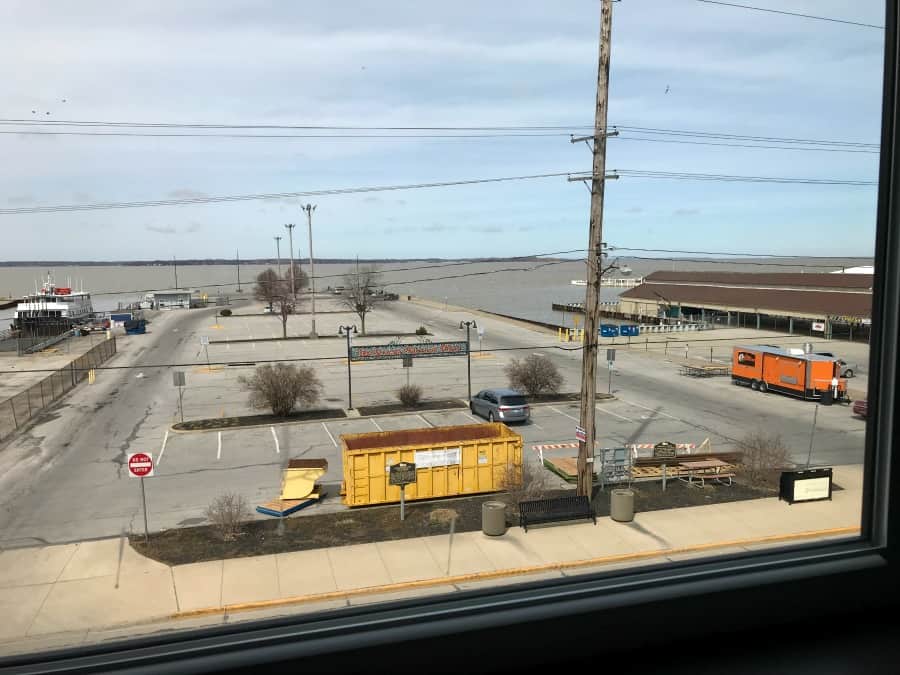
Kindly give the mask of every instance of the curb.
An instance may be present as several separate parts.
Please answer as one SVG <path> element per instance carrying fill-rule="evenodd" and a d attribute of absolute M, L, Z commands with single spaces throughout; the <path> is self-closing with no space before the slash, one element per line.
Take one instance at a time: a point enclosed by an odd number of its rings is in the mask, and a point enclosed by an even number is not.
<path fill-rule="evenodd" d="M 783 542 L 843 534 L 861 533 L 859 526 L 853 526 L 745 539 L 682 547 L 606 556 L 588 559 L 490 571 L 407 582 L 403 582 L 343 591 L 337 591 L 270 600 L 249 602 L 177 612 L 171 615 L 170 619 L 179 619 L 268 608 L 334 599 L 438 586 L 553 571 L 651 558 L 771 542 Z"/>
<path fill-rule="evenodd" d="M 457 411 L 466 412 L 470 410 L 467 406 L 450 408 L 428 409 L 417 411 L 411 411 L 405 412 L 401 411 L 390 413 L 380 413 L 372 415 L 363 415 L 353 416 L 345 409 L 345 417 L 336 417 L 317 419 L 276 422 L 207 429 L 182 430 L 174 429 L 174 424 L 168 428 L 170 432 L 178 434 L 187 434 L 206 433 L 287 425 L 313 423 L 354 419 L 366 419 L 380 417 L 403 415 L 413 415 L 431 412 L 452 412 Z M 556 405 L 562 403 L 573 403 L 577 401 L 563 400 L 557 401 L 541 401 L 528 403 L 530 407 Z M 616 396 L 603 395 L 601 399 L 598 394 L 597 404 L 607 401 L 616 400 Z"/>

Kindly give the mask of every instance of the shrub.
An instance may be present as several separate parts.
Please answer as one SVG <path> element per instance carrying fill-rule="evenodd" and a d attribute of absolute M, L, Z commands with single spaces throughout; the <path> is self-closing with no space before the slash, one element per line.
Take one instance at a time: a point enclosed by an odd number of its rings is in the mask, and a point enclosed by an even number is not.
<path fill-rule="evenodd" d="M 322 384 L 311 367 L 280 363 L 275 365 L 269 364 L 257 367 L 252 377 L 241 376 L 238 381 L 250 394 L 249 402 L 251 407 L 259 409 L 269 408 L 274 415 L 283 417 L 289 415 L 296 405 L 309 406 L 314 404 L 318 401 L 322 391 Z"/>
<path fill-rule="evenodd" d="M 241 532 L 242 523 L 250 517 L 250 511 L 246 501 L 243 496 L 232 493 L 225 493 L 214 499 L 205 512 L 205 516 L 216 529 L 224 541 L 233 541 Z"/>
<path fill-rule="evenodd" d="M 500 486 L 509 496 L 509 500 L 514 509 L 517 509 L 519 502 L 544 498 L 546 489 L 543 483 L 541 472 L 543 468 L 524 461 L 520 467 L 511 463 L 507 464 L 500 479 Z"/>
<path fill-rule="evenodd" d="M 746 436 L 738 442 L 738 449 L 742 454 L 741 464 L 738 469 L 747 484 L 757 487 L 772 487 L 772 474 L 786 468 L 790 463 L 788 457 L 788 451 L 780 435 L 775 433 L 755 432 Z"/>
<path fill-rule="evenodd" d="M 513 359 L 511 363 L 506 366 L 505 371 L 511 388 L 525 392 L 530 396 L 535 396 L 546 392 L 557 393 L 562 385 L 563 379 L 557 368 L 550 358 L 542 355 L 533 354 L 521 359 Z"/>
<path fill-rule="evenodd" d="M 232 311 L 229 309 L 225 309 L 221 310 L 220 315 L 224 317 L 228 317 L 232 315 Z"/>
<path fill-rule="evenodd" d="M 421 326 L 416 329 L 415 334 L 418 335 L 427 335 L 428 331 L 426 327 L 422 326 Z"/>
<path fill-rule="evenodd" d="M 423 394 L 422 389 L 419 385 L 406 384 L 402 386 L 397 392 L 397 397 L 405 407 L 416 407 L 420 402 Z"/>

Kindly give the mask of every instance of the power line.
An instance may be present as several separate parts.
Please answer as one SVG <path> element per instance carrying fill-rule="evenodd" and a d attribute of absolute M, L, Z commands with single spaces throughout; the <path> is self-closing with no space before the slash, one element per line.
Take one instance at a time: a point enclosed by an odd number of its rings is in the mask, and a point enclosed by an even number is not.
<path fill-rule="evenodd" d="M 590 178 L 590 174 L 583 176 L 584 172 L 553 172 L 539 174 L 411 184 L 328 189 L 311 191 L 201 197 L 159 200 L 23 207 L 0 209 L 0 215 L 85 211 L 217 203 L 319 196 L 335 196 L 339 195 L 447 187 L 532 180 L 566 176 L 572 179 Z M 878 181 L 839 179 L 828 179 L 746 176 L 619 169 L 613 173 L 628 177 L 737 182 L 799 184 L 845 186 L 876 186 Z"/>
<path fill-rule="evenodd" d="M 630 131 L 643 133 L 707 138 L 750 141 L 771 142 L 795 144 L 804 144 L 838 146 L 878 148 L 881 146 L 877 143 L 868 143 L 856 141 L 843 141 L 785 137 L 736 134 L 721 132 L 712 132 L 693 130 L 685 130 L 624 125 L 613 125 L 611 130 Z"/>
<path fill-rule="evenodd" d="M 879 154 L 879 150 L 833 147 L 786 146 L 754 144 L 750 144 L 704 141 L 694 141 L 682 139 L 675 139 L 653 138 L 620 135 L 616 138 L 616 142 L 625 141 L 638 141 L 679 144 L 747 148 L 792 151 L 810 151 Z"/>
<path fill-rule="evenodd" d="M 819 264 L 787 263 L 726 259 L 697 258 L 656 257 L 628 255 L 625 260 L 665 261 L 676 262 L 703 263 L 717 264 L 744 265 L 767 267 L 780 267 L 826 269 L 832 269 L 843 267 L 834 263 L 829 265 Z"/>
<path fill-rule="evenodd" d="M 169 138 L 189 138 L 298 139 L 344 139 L 391 140 L 414 139 L 457 139 L 506 138 L 564 137 L 572 135 L 566 132 L 524 132 L 465 134 L 460 133 L 448 134 L 317 134 L 253 134 L 231 133 L 166 133 L 132 132 L 58 131 L 0 130 L 1 135 L 33 135 L 123 137 Z"/>
<path fill-rule="evenodd" d="M 800 258 L 818 260 L 851 259 L 860 259 L 867 260 L 872 258 L 872 256 L 818 256 L 760 253 L 709 251 L 696 251 L 665 249 L 657 249 L 626 247 L 609 245 L 608 250 L 669 253 L 693 255 L 728 256 L 736 256 L 749 258 L 795 259 Z"/>
<path fill-rule="evenodd" d="M 200 197 L 176 199 L 100 203 L 26 207 L 0 209 L 0 215 L 14 215 L 18 214 L 101 210 L 215 203 L 336 195 L 408 190 L 520 181 L 569 176 L 574 172 L 553 172 L 548 173 L 490 178 L 484 178 L 426 183 L 329 189 L 310 191 Z"/>
<path fill-rule="evenodd" d="M 756 11 L 780 14 L 809 19 L 824 21 L 877 29 L 884 30 L 884 26 L 865 23 L 801 13 L 751 6 L 727 2 L 723 2 L 719 0 L 695 0 L 707 4 L 719 5 Z"/>

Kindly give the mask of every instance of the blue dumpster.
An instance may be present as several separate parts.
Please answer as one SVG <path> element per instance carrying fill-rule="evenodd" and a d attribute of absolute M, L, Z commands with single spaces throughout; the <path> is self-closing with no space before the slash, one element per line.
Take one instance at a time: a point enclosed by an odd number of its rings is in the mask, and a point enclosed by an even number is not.
<path fill-rule="evenodd" d="M 619 327 L 615 325 L 607 324 L 601 324 L 600 329 L 600 333 L 601 337 L 615 337 L 619 335 Z"/>
<path fill-rule="evenodd" d="M 637 325 L 624 325 L 619 328 L 621 336 L 635 337 L 639 336 L 640 332 L 640 327 Z"/>

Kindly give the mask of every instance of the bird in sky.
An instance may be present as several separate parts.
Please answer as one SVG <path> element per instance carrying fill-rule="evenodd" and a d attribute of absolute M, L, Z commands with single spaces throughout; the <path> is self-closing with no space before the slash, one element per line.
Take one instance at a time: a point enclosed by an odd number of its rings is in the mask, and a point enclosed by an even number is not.
<path fill-rule="evenodd" d="M 670 88 L 668 84 L 666 87 L 665 93 L 667 93 L 665 94 L 669 93 Z"/>

